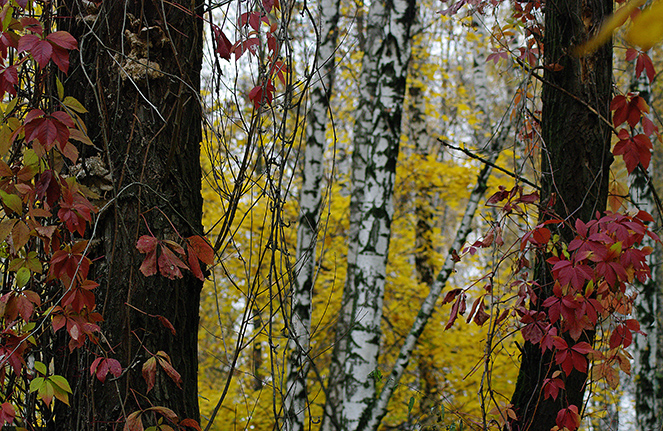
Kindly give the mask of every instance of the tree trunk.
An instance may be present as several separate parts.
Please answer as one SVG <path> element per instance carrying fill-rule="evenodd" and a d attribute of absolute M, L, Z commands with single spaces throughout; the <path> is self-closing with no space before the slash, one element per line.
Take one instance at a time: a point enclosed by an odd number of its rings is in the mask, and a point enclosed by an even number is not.
<path fill-rule="evenodd" d="M 634 333 L 633 364 L 632 374 L 635 392 L 635 416 L 638 429 L 660 430 L 663 426 L 663 380 L 660 375 L 663 365 L 663 322 L 661 311 L 663 304 L 663 290 L 660 285 L 661 275 L 661 259 L 663 252 L 659 243 L 655 243 L 651 238 L 646 237 L 642 245 L 652 247 L 653 251 L 648 257 L 647 263 L 651 269 L 651 275 L 646 282 L 638 284 L 638 295 L 634 302 L 634 314 L 646 336 Z M 636 209 L 646 211 L 653 215 L 656 207 L 652 193 L 651 174 L 655 172 L 654 168 L 656 161 L 652 160 L 647 172 L 643 171 L 641 166 L 629 175 L 629 192 L 632 203 Z M 642 73 L 639 78 L 634 76 L 630 90 L 637 93 L 651 106 L 651 87 L 646 73 Z M 661 213 L 655 219 L 660 228 Z"/>
<path fill-rule="evenodd" d="M 343 326 L 337 326 L 337 338 L 343 334 L 347 337 L 343 349 L 336 349 L 334 363 L 342 365 L 339 379 L 331 375 L 328 387 L 342 385 L 341 408 L 336 410 L 340 417 L 339 426 L 344 430 L 364 429 L 375 398 L 382 304 L 393 207 L 392 198 L 401 127 L 401 119 L 410 51 L 410 30 L 415 18 L 415 0 L 398 0 L 393 2 L 371 2 L 367 21 L 367 46 L 362 65 L 360 108 L 355 125 L 353 161 L 353 176 L 350 223 L 350 242 L 348 254 L 348 273 L 343 296 L 343 308 L 339 320 Z"/>
<path fill-rule="evenodd" d="M 335 71 L 335 53 L 338 38 L 339 0 L 321 0 L 319 5 L 320 23 L 318 27 L 319 38 L 310 93 L 310 107 L 307 115 L 306 146 L 304 150 L 302 173 L 302 188 L 300 194 L 300 209 L 297 240 L 297 249 L 295 271 L 291 295 L 291 308 L 287 371 L 287 392 L 285 396 L 286 430 L 291 431 L 304 430 L 307 407 L 306 376 L 308 367 L 307 362 L 310 344 L 312 292 L 316 274 L 316 246 L 323 195 L 322 185 L 324 173 L 323 168 L 324 152 L 327 147 L 326 133 L 329 107 Z"/>
<path fill-rule="evenodd" d="M 587 221 L 606 208 L 610 164 L 612 160 L 610 145 L 609 103 L 611 98 L 612 44 L 605 45 L 593 54 L 580 58 L 570 55 L 574 45 L 586 40 L 612 10 L 612 2 L 608 0 L 553 0 L 545 4 L 545 65 L 558 64 L 563 68 L 557 71 L 547 68 L 544 73 L 542 124 L 543 147 L 541 154 L 541 196 L 542 208 L 552 205 L 551 210 L 572 225 L 575 218 Z M 555 426 L 558 411 L 570 404 L 582 409 L 587 375 L 574 371 L 566 381 L 566 390 L 554 401 L 550 398 L 545 400 L 541 393 L 542 381 L 558 368 L 553 366 L 551 352 L 542 355 L 540 346 L 525 342 L 521 355 L 521 366 L 512 402 L 519 419 L 511 424 L 513 430 L 548 431 Z M 535 278 L 540 287 L 539 302 L 530 305 L 536 309 L 552 293 L 553 280 L 545 262 L 545 256 L 539 256 Z M 563 242 L 569 242 L 574 235 L 570 229 L 562 228 L 559 233 Z M 551 216 L 548 210 L 540 214 L 541 221 Z M 585 341 L 593 341 L 591 334 Z"/>
<path fill-rule="evenodd" d="M 182 278 L 171 280 L 159 274 L 146 277 L 138 270 L 145 257 L 135 248 L 140 235 L 151 234 L 160 240 L 172 240 L 181 244 L 182 238 L 202 234 L 202 213 L 200 153 L 202 114 L 199 98 L 202 51 L 202 0 L 164 2 L 135 0 L 103 2 L 97 7 L 91 2 L 67 0 L 61 10 L 62 24 L 79 41 L 80 53 L 72 55 L 72 69 L 65 82 L 65 91 L 80 100 L 89 111 L 84 119 L 95 148 L 85 147 L 80 151 L 86 165 L 95 162 L 108 172 L 109 192 L 98 205 L 109 204 L 98 216 L 93 252 L 95 279 L 101 284 L 97 290 L 98 310 L 104 317 L 99 345 L 86 352 L 79 349 L 72 354 L 64 347 L 55 362 L 72 385 L 71 408 L 57 411 L 56 428 L 66 430 L 120 430 L 128 414 L 153 406 L 162 406 L 173 410 L 180 418 L 199 419 L 197 387 L 197 340 L 199 299 L 202 282 L 185 270 Z M 159 351 L 166 352 L 183 381 L 178 385 L 157 365 L 156 386 L 148 393 L 141 369 L 146 360 Z M 105 354 L 120 361 L 125 374 L 104 384 L 90 378 L 90 366 L 96 355 Z M 165 327 L 159 315 L 171 321 L 176 333 L 172 333 Z M 156 419 L 149 412 L 141 415 L 146 425 Z M 79 180 L 85 185 L 96 179 L 90 176 Z"/>

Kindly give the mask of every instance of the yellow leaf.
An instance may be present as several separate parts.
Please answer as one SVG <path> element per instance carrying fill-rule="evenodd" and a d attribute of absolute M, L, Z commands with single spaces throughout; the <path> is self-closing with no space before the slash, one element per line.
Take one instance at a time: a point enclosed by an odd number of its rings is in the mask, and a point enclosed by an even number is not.
<path fill-rule="evenodd" d="M 644 50 L 648 50 L 663 39 L 663 0 L 655 0 L 651 6 L 640 15 L 633 20 L 633 23 L 626 37 L 628 42 L 638 46 Z"/>
<path fill-rule="evenodd" d="M 634 10 L 644 4 L 646 0 L 631 0 L 624 6 L 617 11 L 609 18 L 606 21 L 596 35 L 584 44 L 575 49 L 575 55 L 580 56 L 587 55 L 592 53 L 597 49 L 608 41 L 616 29 L 625 23 L 625 22 Z"/>
<path fill-rule="evenodd" d="M 69 96 L 64 99 L 63 104 L 67 107 L 79 113 L 86 113 L 88 112 L 82 104 L 76 99 L 73 97 Z"/>

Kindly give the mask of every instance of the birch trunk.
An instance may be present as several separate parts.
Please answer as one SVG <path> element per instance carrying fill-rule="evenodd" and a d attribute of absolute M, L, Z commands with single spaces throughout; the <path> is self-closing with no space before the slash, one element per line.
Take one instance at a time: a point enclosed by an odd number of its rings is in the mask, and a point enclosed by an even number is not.
<path fill-rule="evenodd" d="M 386 267 L 393 210 L 392 198 L 401 127 L 401 120 L 410 52 L 410 31 L 415 18 L 415 0 L 397 0 L 392 2 L 372 2 L 367 19 L 367 48 L 363 59 L 360 110 L 355 126 L 353 162 L 353 190 L 351 200 L 351 233 L 348 257 L 348 273 L 344 294 L 341 322 L 348 325 L 336 334 L 347 334 L 345 347 L 336 358 L 337 364 L 343 364 L 341 371 L 342 393 L 340 406 L 339 425 L 344 431 L 366 429 L 366 421 L 375 398 L 375 372 L 377 368 Z"/>
<path fill-rule="evenodd" d="M 638 295 L 634 303 L 634 314 L 647 336 L 635 334 L 634 341 L 633 380 L 635 404 L 635 415 L 638 429 L 647 430 L 657 430 L 663 428 L 663 380 L 659 374 L 663 367 L 663 319 L 662 312 L 663 290 L 660 285 L 661 275 L 661 247 L 648 237 L 643 242 L 643 246 L 650 246 L 654 251 L 648 257 L 647 263 L 651 269 L 651 276 L 647 282 L 638 286 Z M 650 182 L 650 176 L 639 167 L 629 177 L 629 191 L 632 203 L 638 209 L 655 214 L 655 205 Z M 631 90 L 639 92 L 649 105 L 651 101 L 650 85 L 645 73 L 639 78 L 634 77 Z M 649 167 L 649 174 L 654 173 L 654 159 Z M 660 227 L 660 213 L 656 219 Z"/>
<path fill-rule="evenodd" d="M 295 272 L 291 294 L 291 311 L 289 333 L 286 393 L 285 397 L 286 431 L 299 431 L 305 428 L 307 405 L 306 376 L 308 367 L 307 361 L 310 345 L 312 291 L 315 279 L 316 265 L 316 245 L 322 200 L 323 162 L 326 140 L 327 115 L 334 77 L 335 60 L 334 55 L 337 43 L 340 0 L 321 0 L 319 4 L 318 47 L 313 67 L 314 73 L 310 94 L 310 107 L 307 115 L 306 144 L 303 161 Z"/>

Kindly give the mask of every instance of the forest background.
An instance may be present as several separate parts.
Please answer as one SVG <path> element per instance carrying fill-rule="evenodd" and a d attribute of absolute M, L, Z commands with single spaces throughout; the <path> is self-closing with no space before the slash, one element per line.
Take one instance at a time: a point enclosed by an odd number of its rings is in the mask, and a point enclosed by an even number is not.
<path fill-rule="evenodd" d="M 657 235 L 661 205 L 654 186 L 659 180 L 658 47 L 663 2 L 656 2 L 639 16 L 644 1 L 629 1 L 611 18 L 612 2 L 548 1 L 429 4 L 412 0 L 365 3 L 353 1 L 285 2 L 126 1 L 122 2 L 1 0 L 0 90 L 4 96 L 0 131 L 3 271 L 0 423 L 20 429 L 284 429 L 288 430 L 467 429 L 660 429 L 662 420 L 660 247 Z"/>

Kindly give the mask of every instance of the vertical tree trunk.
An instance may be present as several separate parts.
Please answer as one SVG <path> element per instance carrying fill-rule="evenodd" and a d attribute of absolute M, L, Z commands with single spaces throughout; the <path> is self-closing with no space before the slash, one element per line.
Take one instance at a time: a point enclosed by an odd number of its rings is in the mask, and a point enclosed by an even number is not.
<path fill-rule="evenodd" d="M 324 172 L 323 168 L 324 152 L 327 146 L 326 134 L 329 105 L 335 72 L 335 52 L 338 38 L 339 0 L 321 0 L 318 8 L 320 17 L 318 28 L 319 36 L 310 93 L 310 106 L 307 116 L 306 145 L 304 152 L 302 171 L 302 188 L 300 194 L 300 209 L 298 229 L 295 274 L 292 287 L 288 363 L 286 367 L 288 373 L 285 398 L 286 424 L 285 429 L 289 431 L 304 430 L 307 405 L 306 377 L 308 366 L 306 362 L 310 344 L 312 291 L 315 280 L 316 266 L 316 241 L 318 233 L 323 193 L 322 187 Z"/>
<path fill-rule="evenodd" d="M 632 374 L 635 392 L 635 415 L 638 428 L 644 430 L 648 429 L 657 430 L 663 428 L 663 379 L 660 375 L 663 365 L 663 290 L 660 285 L 661 275 L 661 259 L 663 252 L 660 245 L 647 237 L 643 245 L 652 247 L 653 251 L 648 257 L 648 264 L 651 269 L 651 276 L 646 282 L 638 285 L 638 295 L 634 302 L 634 314 L 646 336 L 634 334 L 634 364 Z M 655 204 L 649 177 L 640 167 L 629 174 L 629 192 L 633 205 L 639 210 L 643 210 L 655 215 Z M 646 73 L 642 73 L 640 78 L 634 76 L 631 86 L 631 91 L 638 92 L 649 106 L 651 102 L 651 89 Z M 656 161 L 654 159 L 647 170 L 649 174 L 653 173 Z M 660 227 L 661 213 L 655 219 Z"/>
<path fill-rule="evenodd" d="M 171 280 L 159 274 L 147 278 L 138 270 L 144 258 L 135 247 L 139 236 L 150 233 L 160 240 L 171 240 L 182 243 L 182 238 L 202 232 L 201 172 L 199 163 L 202 119 L 199 98 L 202 52 L 203 0 L 165 2 L 136 0 L 102 2 L 97 8 L 92 2 L 66 0 L 62 8 L 63 24 L 79 41 L 80 53 L 73 60 L 71 71 L 65 82 L 65 91 L 79 99 L 89 111 L 84 119 L 95 148 L 85 147 L 81 153 L 88 162 L 95 160 L 108 171 L 112 189 L 104 199 L 110 205 L 97 216 L 94 271 L 98 283 L 98 310 L 104 317 L 99 347 L 92 346 L 91 354 L 77 351 L 71 355 L 65 347 L 55 362 L 73 385 L 72 408 L 58 412 L 56 427 L 65 430 L 114 430 L 122 428 L 127 414 L 153 406 L 164 406 L 174 411 L 179 417 L 198 420 L 197 369 L 197 341 L 199 297 L 202 283 L 186 270 L 180 279 Z M 180 387 L 157 365 L 156 386 L 148 393 L 141 369 L 146 360 L 159 351 L 166 352 L 182 379 Z M 120 362 L 126 372 L 119 378 L 102 383 L 92 380 L 89 369 L 91 362 L 102 350 Z M 163 325 L 158 316 L 167 318 L 175 328 L 175 335 Z M 152 420 L 149 412 L 142 416 L 146 424 Z"/>
<path fill-rule="evenodd" d="M 336 364 L 342 364 L 340 383 L 343 389 L 339 424 L 342 430 L 364 429 L 375 397 L 375 374 L 377 367 L 385 276 L 393 207 L 392 198 L 401 127 L 401 119 L 410 51 L 410 30 L 415 18 L 415 0 L 398 0 L 391 2 L 371 2 L 367 21 L 367 46 L 362 65 L 360 108 L 355 125 L 353 161 L 353 191 L 351 199 L 350 238 L 348 257 L 348 274 L 344 291 L 342 315 L 339 320 L 345 327 L 337 327 L 337 334 L 346 336 L 344 348 L 336 351 Z M 332 375 L 328 387 L 338 384 Z"/>
<path fill-rule="evenodd" d="M 554 0 L 546 3 L 545 18 L 545 65 L 558 64 L 563 68 L 557 71 L 546 69 L 544 74 L 542 124 L 543 145 L 541 158 L 541 201 L 544 209 L 550 203 L 553 211 L 571 223 L 577 218 L 586 221 L 605 208 L 607 199 L 608 171 L 612 158 L 610 152 L 610 125 L 604 120 L 609 118 L 609 104 L 611 96 L 612 56 L 612 44 L 605 45 L 593 54 L 580 58 L 573 57 L 570 53 L 575 45 L 586 41 L 612 10 L 612 2 L 608 0 Z M 540 346 L 525 342 L 521 355 L 521 368 L 512 400 L 518 419 L 511 424 L 514 430 L 548 431 L 556 425 L 556 416 L 559 410 L 572 404 L 582 410 L 587 375 L 574 371 L 566 381 L 566 389 L 554 402 L 551 398 L 544 400 L 541 392 L 542 382 L 555 369 L 550 351 L 542 356 Z M 540 284 L 539 302 L 530 305 L 536 308 L 551 294 L 553 282 L 543 255 L 537 260 L 536 281 Z M 572 232 L 565 228 L 559 232 L 564 242 L 572 240 Z M 551 216 L 545 211 L 540 214 L 541 221 Z"/>

